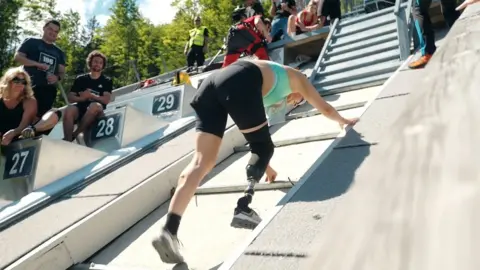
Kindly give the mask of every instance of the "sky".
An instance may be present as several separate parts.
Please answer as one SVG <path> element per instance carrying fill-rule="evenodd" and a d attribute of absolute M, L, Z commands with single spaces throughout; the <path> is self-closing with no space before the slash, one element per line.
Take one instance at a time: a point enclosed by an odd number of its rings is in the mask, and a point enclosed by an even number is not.
<path fill-rule="evenodd" d="M 82 18 L 82 22 L 85 24 L 88 19 L 95 15 L 102 26 L 106 23 L 111 13 L 109 9 L 113 4 L 115 0 L 57 0 L 57 9 L 63 12 L 72 9 L 79 12 Z M 143 16 L 149 19 L 154 24 L 168 23 L 172 21 L 176 11 L 171 5 L 172 0 L 137 0 L 140 12 Z"/>

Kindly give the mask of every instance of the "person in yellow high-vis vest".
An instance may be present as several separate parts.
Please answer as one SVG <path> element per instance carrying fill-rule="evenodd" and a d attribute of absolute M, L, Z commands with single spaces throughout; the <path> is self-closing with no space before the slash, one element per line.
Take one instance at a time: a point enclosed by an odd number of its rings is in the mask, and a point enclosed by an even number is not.
<path fill-rule="evenodd" d="M 189 37 L 184 50 L 184 53 L 187 57 L 187 62 L 188 68 L 193 67 L 195 62 L 197 62 L 197 67 L 203 66 L 205 59 L 205 55 L 208 50 L 208 42 L 209 32 L 206 26 L 201 26 L 201 18 L 198 16 L 194 19 L 195 27 L 189 31 Z"/>

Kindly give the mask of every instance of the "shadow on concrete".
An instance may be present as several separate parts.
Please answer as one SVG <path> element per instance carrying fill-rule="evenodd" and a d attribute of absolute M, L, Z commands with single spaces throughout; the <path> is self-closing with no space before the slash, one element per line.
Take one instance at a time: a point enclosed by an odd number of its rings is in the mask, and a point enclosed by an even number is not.
<path fill-rule="evenodd" d="M 359 147 L 346 146 L 334 148 L 317 168 L 310 168 L 314 171 L 292 197 L 288 202 L 311 202 L 328 200 L 340 196 L 348 191 L 355 178 L 355 172 L 369 155 L 371 145 L 367 142 L 362 140 L 362 136 L 353 128 L 347 132 L 347 136 L 352 137 L 357 137 L 356 141 L 362 142 Z"/>

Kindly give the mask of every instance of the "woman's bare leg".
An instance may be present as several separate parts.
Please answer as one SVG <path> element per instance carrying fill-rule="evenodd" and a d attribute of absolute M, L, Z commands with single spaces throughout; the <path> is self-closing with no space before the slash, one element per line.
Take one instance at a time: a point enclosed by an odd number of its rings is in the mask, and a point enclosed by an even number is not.
<path fill-rule="evenodd" d="M 196 149 L 193 157 L 191 161 L 183 171 L 178 180 L 177 188 L 170 202 L 169 213 L 173 213 L 182 216 L 191 199 L 194 195 L 199 184 L 203 179 L 214 167 L 222 139 L 216 136 L 208 133 L 198 132 L 196 140 Z"/>
<path fill-rule="evenodd" d="M 55 109 L 52 109 L 44 114 L 41 118 L 34 126 L 34 128 L 30 127 L 25 128 L 22 132 L 22 137 L 25 138 L 31 138 L 37 135 L 35 134 L 41 133 L 47 131 L 51 131 L 60 120 L 61 115 L 59 111 Z"/>
<path fill-rule="evenodd" d="M 196 146 L 194 155 L 191 162 L 187 166 L 180 175 L 177 188 L 171 200 L 167 216 L 167 220 L 161 234 L 157 237 L 153 239 L 152 244 L 164 263 L 180 263 L 184 261 L 183 257 L 180 252 L 177 234 L 180 223 L 181 217 L 185 211 L 199 184 L 207 174 L 211 171 L 215 164 L 222 139 L 219 137 L 208 133 L 198 132 L 196 138 Z"/>

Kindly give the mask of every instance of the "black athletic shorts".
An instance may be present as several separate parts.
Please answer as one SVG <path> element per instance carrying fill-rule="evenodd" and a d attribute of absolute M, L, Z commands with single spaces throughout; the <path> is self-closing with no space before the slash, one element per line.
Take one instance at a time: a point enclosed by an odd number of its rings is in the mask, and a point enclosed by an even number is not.
<path fill-rule="evenodd" d="M 255 64 L 247 61 L 239 60 L 223 69 L 216 71 L 204 80 L 190 104 L 197 114 L 196 130 L 199 131 L 212 134 L 222 138 L 224 133 L 229 114 L 240 130 L 256 127 L 267 121 L 263 104 L 262 90 L 263 82 L 263 77 L 260 69 Z"/>
<path fill-rule="evenodd" d="M 73 105 L 78 109 L 78 115 L 74 122 L 75 123 L 79 123 L 85 114 L 91 102 L 80 102 Z"/>
<path fill-rule="evenodd" d="M 104 111 L 106 109 L 106 105 L 103 105 L 102 103 L 95 101 L 86 101 L 84 102 L 78 102 L 75 104 L 74 105 L 78 110 L 78 116 L 74 122 L 75 124 L 79 123 L 84 116 L 88 109 L 91 104 L 97 103 L 101 105 Z"/>

